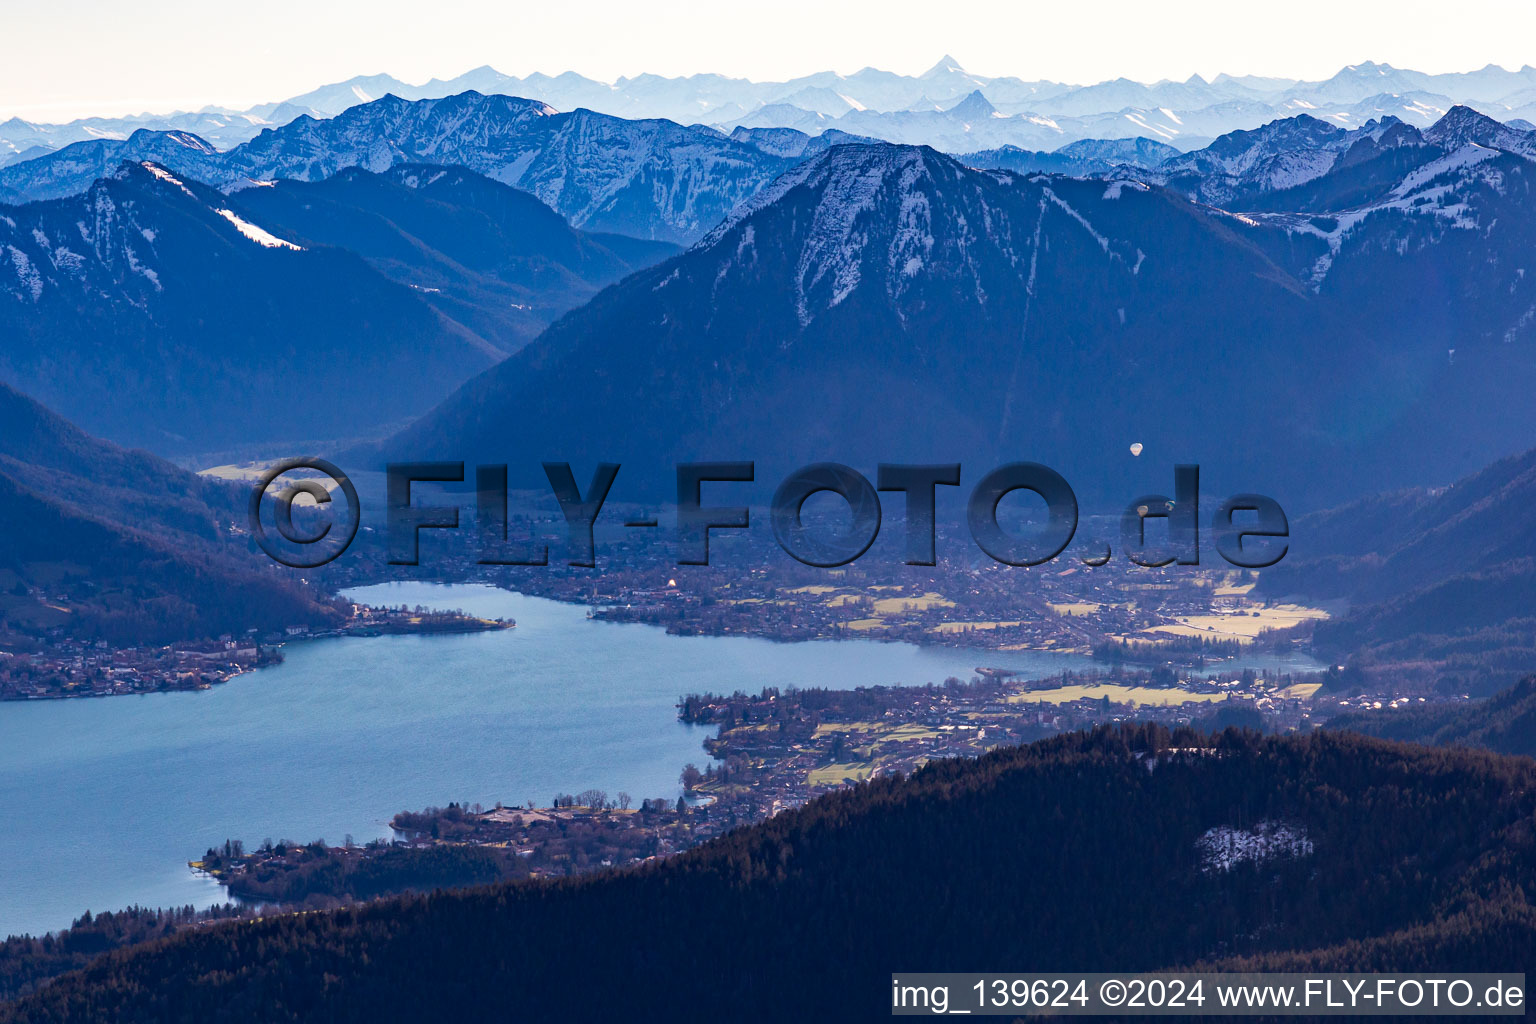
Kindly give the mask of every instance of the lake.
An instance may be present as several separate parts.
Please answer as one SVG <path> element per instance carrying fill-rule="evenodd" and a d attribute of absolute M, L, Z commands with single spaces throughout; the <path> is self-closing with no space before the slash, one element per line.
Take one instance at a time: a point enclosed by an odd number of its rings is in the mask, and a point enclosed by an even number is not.
<path fill-rule="evenodd" d="M 476 634 L 331 638 L 289 643 L 285 661 L 204 691 L 0 705 L 0 935 L 64 928 L 85 910 L 220 903 L 223 890 L 185 865 L 225 838 L 341 841 L 348 833 L 358 842 L 389 835 L 388 819 L 399 810 L 459 802 L 547 805 L 556 794 L 595 787 L 645 797 L 677 797 L 679 771 L 689 760 L 703 767 L 705 730 L 676 721 L 674 703 L 685 692 L 821 685 L 917 684 L 971 676 L 979 664 L 1048 674 L 1089 663 L 1077 655 L 936 648 L 858 640 L 784 643 L 741 637 L 676 637 L 653 626 L 588 620 L 585 608 L 477 585 L 391 583 L 346 592 L 354 600 L 383 605 L 421 605 L 517 619 L 517 629 Z M 1315 668 L 1305 659 L 1273 655 L 1252 661 L 1255 666 Z"/>

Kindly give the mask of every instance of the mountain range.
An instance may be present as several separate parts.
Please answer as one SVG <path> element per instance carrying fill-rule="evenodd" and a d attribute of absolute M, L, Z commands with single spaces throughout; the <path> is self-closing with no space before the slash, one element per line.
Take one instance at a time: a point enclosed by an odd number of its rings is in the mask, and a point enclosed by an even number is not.
<path fill-rule="evenodd" d="M 187 131 L 227 149 L 302 116 L 331 118 L 354 106 L 384 98 L 438 99 L 466 91 L 529 97 L 566 111 L 584 109 L 630 119 L 661 119 L 722 127 L 791 127 L 815 133 L 828 129 L 959 152 L 1010 145 L 1028 149 L 1053 149 L 1080 139 L 1146 136 L 1192 150 L 1225 133 L 1304 112 L 1346 128 L 1391 115 L 1425 127 L 1456 103 L 1468 104 L 1496 118 L 1536 120 L 1536 69 L 1526 65 L 1515 72 L 1491 65 L 1472 72 L 1433 75 L 1373 62 L 1346 67 L 1327 79 L 1315 81 L 1224 75 L 1142 83 L 1123 78 L 1088 85 L 976 75 L 947 54 L 922 75 L 909 76 L 868 68 L 849 75 L 822 72 L 782 82 L 756 82 L 709 73 L 675 78 L 645 74 L 602 83 L 577 74 L 510 76 L 487 66 L 415 86 L 385 74 L 361 76 L 242 111 L 212 107 L 193 113 L 81 119 L 65 125 L 34 124 L 15 118 L 0 124 L 0 164 L 36 156 L 75 142 L 126 138 L 139 129 Z"/>
<path fill-rule="evenodd" d="M 0 168 L 0 189 L 33 200 L 75 195 L 103 173 L 103 165 L 124 160 L 152 160 L 179 174 L 229 191 L 278 178 L 318 181 L 350 166 L 378 172 L 401 162 L 461 166 L 532 193 L 579 228 L 671 242 L 691 242 L 798 159 L 777 155 L 713 131 L 659 120 L 633 121 L 583 110 L 562 114 L 543 102 L 469 92 L 437 100 L 407 101 L 392 97 L 357 106 L 330 120 L 301 118 L 223 153 L 187 136 L 139 131 L 121 143 L 86 142 L 44 157 Z"/>
<path fill-rule="evenodd" d="M 778 174 L 836 144 L 879 141 L 880 132 L 857 134 L 830 129 L 814 135 L 789 127 L 737 127 L 727 136 L 706 127 L 659 121 L 630 121 L 584 111 L 561 115 L 543 103 L 467 92 L 440 100 L 404 101 L 393 97 L 360 105 L 331 120 L 300 119 L 226 152 L 190 133 L 139 130 L 124 141 L 92 140 L 0 169 L 0 201 L 16 202 L 76 195 L 124 160 L 151 161 L 229 192 L 274 179 L 317 180 L 351 165 L 377 171 L 402 162 L 462 166 L 531 192 L 581 228 L 689 244 Z M 1363 138 L 1373 147 L 1414 149 L 1425 143 L 1451 148 L 1470 141 L 1530 156 L 1536 151 L 1536 132 L 1456 105 L 1422 128 L 1385 112 L 1350 129 L 1304 113 L 1223 135 L 1201 149 L 1185 152 L 1147 137 L 1087 139 L 1043 150 L 1004 144 L 992 149 L 971 149 L 980 136 L 951 139 L 967 166 L 1081 175 L 1122 176 L 1168 185 L 1208 204 L 1246 208 L 1262 192 L 1281 192 L 1331 171 L 1349 149 L 1351 163 L 1364 158 Z M 920 143 L 921 132 L 887 141 Z M 1282 198 L 1272 209 L 1290 209 Z"/>
<path fill-rule="evenodd" d="M 1024 449 L 1109 479 L 1103 457 L 1132 436 L 1234 476 L 1234 488 L 1269 485 L 1316 504 L 1369 490 L 1452 479 L 1536 441 L 1519 411 L 1499 425 L 1457 410 L 1494 401 L 1516 411 L 1533 372 L 1526 351 L 1536 312 L 1526 261 L 1535 135 L 1457 106 L 1425 131 L 1393 118 L 1350 130 L 1300 116 L 1224 137 L 1202 152 L 1179 155 L 1146 140 L 1075 143 L 1057 154 L 1000 151 L 956 160 L 930 150 L 777 129 L 739 129 L 728 138 L 706 129 L 554 111 L 537 102 L 469 93 L 442 100 L 367 102 L 325 122 L 304 118 L 225 153 L 183 135 L 141 132 L 119 146 L 164 158 L 124 164 L 75 193 L 106 162 L 99 141 L 0 170 L 0 182 L 71 196 L 3 209 L 1 312 L 16 340 L 0 356 L 6 377 L 97 433 L 166 451 L 206 451 L 234 442 L 368 437 L 412 417 L 552 324 L 538 342 L 452 399 L 400 440 L 463 458 L 506 430 L 574 456 L 606 440 L 653 461 L 783 437 L 781 453 L 888 459 L 896 449 L 991 459 Z M 1218 427 L 1197 403 L 1170 409 L 1148 381 L 1164 374 L 1198 380 L 1214 402 L 1266 381 L 1265 415 Z M 378 382 L 273 416 L 311 364 Z M 600 295 L 597 289 L 668 255 L 670 243 L 575 231 L 559 214 L 577 223 L 652 239 L 698 240 L 691 250 Z M 573 389 L 588 433 L 575 439 L 557 413 Z M 168 379 L 176 399 L 126 404 L 111 396 L 154 393 Z M 882 408 L 915 411 L 885 430 Z M 1412 451 L 1392 441 L 1409 428 L 1420 438 Z M 1098 179 L 1039 175 L 1056 167 Z M 1294 437 L 1318 459 L 1296 461 Z"/>
<path fill-rule="evenodd" d="M 1527 272 L 1536 164 L 1521 151 L 1470 140 L 1505 128 L 1460 110 L 1429 134 L 1402 124 L 1397 146 L 1380 146 L 1381 130 L 1342 133 L 1332 166 L 1284 192 L 1300 212 L 1235 214 L 1129 177 L 1106 181 L 974 169 L 927 148 L 840 144 L 778 178 L 683 255 L 632 277 L 566 317 L 521 353 L 477 378 L 385 448 L 461 459 L 496 450 L 512 435 L 539 452 L 650 465 L 696 458 L 771 458 L 786 472 L 797 461 L 995 461 L 1028 453 L 1096 493 L 1127 485 L 1117 456 L 1135 439 L 1170 461 L 1197 461 L 1232 490 L 1260 488 L 1307 506 L 1395 486 L 1448 480 L 1536 443 L 1536 415 L 1521 411 L 1535 379 L 1536 283 Z M 1282 122 L 1222 179 L 1255 190 L 1275 181 L 1272 154 L 1284 154 L 1293 126 Z M 1501 408 L 1499 419 L 1464 415 L 1468 408 Z"/>
<path fill-rule="evenodd" d="M 338 429 L 358 435 L 426 410 L 431 389 L 446 388 L 499 360 L 504 352 L 448 320 L 413 289 L 390 281 L 349 251 L 301 246 L 256 226 L 215 190 L 147 162 L 124 165 L 80 196 L 8 209 L 0 218 L 0 242 L 11 271 L 0 286 L 0 373 L 90 432 L 163 451 L 198 450 L 270 440 L 335 436 Z"/>
<path fill-rule="evenodd" d="M 375 434 L 419 415 L 465 378 L 495 363 L 601 286 L 670 251 L 664 244 L 586 236 L 530 195 L 461 170 L 397 168 L 390 178 L 356 170 L 315 185 L 286 182 L 229 196 L 149 161 L 123 164 L 79 196 L 9 208 L 0 217 L 0 334 L 0 374 L 95 434 L 169 453 Z"/>

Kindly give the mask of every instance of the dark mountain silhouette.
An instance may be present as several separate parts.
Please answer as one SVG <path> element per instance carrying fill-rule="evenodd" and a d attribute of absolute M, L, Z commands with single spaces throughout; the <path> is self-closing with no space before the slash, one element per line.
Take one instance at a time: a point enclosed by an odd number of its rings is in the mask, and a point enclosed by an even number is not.
<path fill-rule="evenodd" d="M 1536 810 L 1536 763 L 1478 752 L 1413 747 L 1331 732 L 1281 739 L 1228 731 L 1216 739 L 1149 726 L 1073 734 L 968 760 L 934 761 L 908 779 L 886 778 L 835 793 L 675 857 L 623 872 L 389 900 L 359 908 L 181 931 L 168 940 L 112 954 L 0 1011 L 8 1021 L 365 1020 L 388 1014 L 462 1020 L 503 1015 L 511 999 L 527 1019 L 712 1020 L 727 1006 L 732 1021 L 871 1020 L 888 1015 L 892 970 L 973 971 L 996 961 L 1048 972 L 1112 963 L 1124 972 L 1189 967 L 1328 970 L 1520 970 L 1536 952 L 1536 918 L 1525 894 L 1536 880 L 1530 817 Z"/>
<path fill-rule="evenodd" d="M 565 318 L 521 354 L 481 376 L 387 446 L 387 453 L 466 458 L 506 454 L 510 437 L 534 458 L 606 459 L 652 467 L 692 458 L 756 458 L 771 477 L 805 461 L 963 460 L 979 467 L 1024 457 L 1054 465 L 1087 495 L 1134 495 L 1168 483 L 1149 476 L 1128 484 L 1126 446 L 1138 440 L 1161 459 L 1202 463 L 1210 491 L 1263 490 L 1298 508 L 1397 485 L 1445 480 L 1536 441 L 1536 415 L 1522 398 L 1536 385 L 1535 336 L 1536 281 L 1520 272 L 1520 255 L 1535 227 L 1530 199 L 1536 164 L 1495 150 L 1457 151 L 1415 170 L 1372 206 L 1341 216 L 1235 216 L 1133 181 L 1090 181 L 975 170 L 925 148 L 838 145 L 783 176 L 683 256 L 636 275 Z M 1500 420 L 1463 414 L 1472 407 L 1507 409 Z M 1494 273 L 1475 254 L 1499 254 Z M 666 473 L 651 475 L 664 496 Z"/>
<path fill-rule="evenodd" d="M 1364 712 L 1359 711 L 1337 716 L 1327 723 L 1329 729 L 1348 730 L 1386 739 L 1443 746 L 1477 747 L 1499 753 L 1531 757 L 1536 756 L 1536 677 L 1531 677 L 1491 697 L 1465 704 L 1441 704 Z"/>
<path fill-rule="evenodd" d="M 329 246 L 355 252 L 392 280 L 416 289 L 433 307 L 509 353 L 519 347 L 563 313 L 589 299 L 599 288 L 678 251 L 675 246 L 614 235 L 591 235 L 578 231 L 534 196 L 461 168 L 403 164 L 377 174 L 350 167 L 321 182 L 278 181 L 269 187 L 244 189 L 230 202 L 266 228 L 308 246 Z"/>
<path fill-rule="evenodd" d="M 1351 603 L 1346 614 L 1316 626 L 1313 639 L 1328 655 L 1387 666 L 1408 663 L 1421 672 L 1430 665 L 1443 691 L 1485 696 L 1527 675 L 1536 656 L 1536 524 L 1536 450 L 1502 460 L 1445 488 L 1403 490 L 1369 497 L 1300 519 L 1294 526 L 1295 556 L 1261 575 L 1260 590 L 1270 595 L 1304 594 L 1314 598 L 1345 598 Z"/>
<path fill-rule="evenodd" d="M 147 163 L 126 165 L 79 197 L 10 208 L 0 218 L 0 248 L 9 256 L 0 271 L 0 375 L 94 433 L 162 451 L 194 452 L 270 441 L 367 436 L 419 413 L 468 376 L 502 358 L 503 351 L 427 303 L 420 293 L 385 278 L 357 255 L 337 249 L 303 247 L 242 217 L 235 199 Z"/>
<path fill-rule="evenodd" d="M 339 615 L 311 589 L 295 585 L 249 554 L 243 541 L 231 539 L 233 526 L 243 525 L 245 493 L 231 486 L 197 477 L 146 453 L 127 451 L 90 437 L 35 402 L 0 383 L 0 579 L 0 634 L 26 648 L 26 639 L 54 629 L 78 639 L 137 645 L 206 638 L 257 628 L 267 632 L 298 624 L 334 624 Z"/>

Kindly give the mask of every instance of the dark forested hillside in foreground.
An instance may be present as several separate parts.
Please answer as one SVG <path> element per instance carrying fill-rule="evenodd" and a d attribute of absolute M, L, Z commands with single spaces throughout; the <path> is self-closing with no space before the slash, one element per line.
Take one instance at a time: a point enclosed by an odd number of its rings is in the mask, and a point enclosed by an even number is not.
<path fill-rule="evenodd" d="M 1536 677 L 1530 677 L 1515 686 L 1492 697 L 1467 704 L 1443 704 L 1368 712 L 1355 712 L 1336 717 L 1328 723 L 1329 728 L 1350 730 L 1387 739 L 1444 746 L 1462 746 L 1483 748 L 1505 754 L 1536 756 Z"/>
<path fill-rule="evenodd" d="M 1317 624 L 1313 640 L 1324 657 L 1346 658 L 1401 679 L 1409 674 L 1427 677 L 1443 692 L 1490 696 L 1524 677 L 1536 662 L 1536 620 L 1529 611 L 1536 596 L 1536 449 L 1498 461 L 1447 486 L 1368 495 L 1341 506 L 1301 518 L 1292 526 L 1297 548 L 1285 562 L 1262 573 L 1259 589 L 1270 597 L 1303 593 L 1312 598 L 1347 598 L 1352 604 L 1346 614 Z"/>
<path fill-rule="evenodd" d="M 553 884 L 522 884 L 381 902 L 359 908 L 201 929 L 109 956 L 0 1012 L 5 1020 L 371 1020 L 383 1015 L 431 1019 L 618 1020 L 859 1020 L 884 1018 L 890 971 L 1153 969 L 1195 964 L 1303 963 L 1318 968 L 1523 970 L 1536 959 L 1536 918 L 1524 894 L 1536 883 L 1536 763 L 1477 752 L 1402 746 L 1342 733 L 1268 739 L 1232 731 L 1212 739 L 1151 726 L 1064 736 L 967 760 L 936 761 L 907 780 L 888 779 L 842 791 L 688 853 L 641 869 Z"/>
<path fill-rule="evenodd" d="M 229 484 L 200 477 L 142 451 L 130 451 L 92 437 L 21 393 L 0 383 L 0 641 L 25 651 L 40 636 L 58 633 L 76 639 L 132 645 L 203 639 L 253 628 L 278 631 L 291 624 L 324 625 L 337 623 L 341 615 L 318 593 L 272 571 L 269 560 L 253 558 L 242 542 L 232 539 L 231 524 L 243 521 L 246 492 Z"/>

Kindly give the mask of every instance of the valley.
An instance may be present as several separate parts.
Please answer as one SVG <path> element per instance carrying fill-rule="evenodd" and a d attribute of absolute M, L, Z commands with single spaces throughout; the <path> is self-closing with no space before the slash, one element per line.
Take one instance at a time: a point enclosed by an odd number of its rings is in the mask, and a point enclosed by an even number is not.
<path fill-rule="evenodd" d="M 865 1019 L 867 994 L 780 981 L 825 970 L 876 988 L 896 966 L 1259 970 L 1519 968 L 1536 950 L 1531 831 L 1536 575 L 1536 69 L 1430 74 L 1369 62 L 1321 79 L 1222 76 L 1084 84 L 972 74 L 948 57 L 921 75 L 828 72 L 796 78 L 509 76 L 488 67 L 418 85 L 380 74 L 241 109 L 0 125 L 0 798 L 16 825 L 0 834 L 1 1020 L 482 1018 L 571 1019 L 565 993 L 590 991 L 590 1019 Z M 822 491 L 775 518 L 768 497 L 797 468 L 831 458 L 875 481 L 891 466 L 955 467 L 930 504 L 881 493 L 869 546 L 833 569 L 798 562 L 782 531 L 834 536 L 857 517 Z M 1010 565 L 979 541 L 971 492 L 988 468 L 1029 459 L 1070 479 L 1076 528 L 1056 558 Z M 1020 487 L 979 506 L 1008 544 L 1041 530 L 1044 494 Z M 292 456 L 343 466 L 362 496 L 309 478 L 251 497 L 267 466 Z M 262 539 L 275 529 L 298 549 L 332 531 L 350 544 L 334 561 L 279 562 Z M 709 558 L 685 557 L 681 518 L 691 497 Z M 401 557 L 387 524 L 404 512 L 419 558 Z M 1190 556 L 1135 565 L 1165 537 Z M 708 472 L 690 495 L 677 466 L 724 461 Z M 903 543 L 928 526 L 932 566 Z M 1236 560 L 1269 540 L 1279 562 Z"/>

